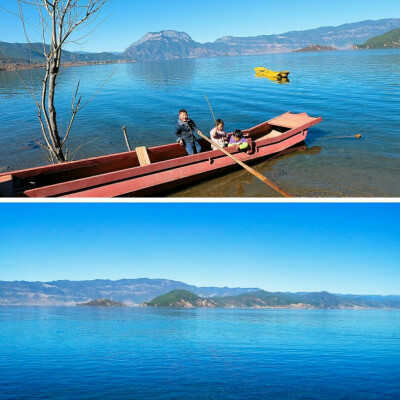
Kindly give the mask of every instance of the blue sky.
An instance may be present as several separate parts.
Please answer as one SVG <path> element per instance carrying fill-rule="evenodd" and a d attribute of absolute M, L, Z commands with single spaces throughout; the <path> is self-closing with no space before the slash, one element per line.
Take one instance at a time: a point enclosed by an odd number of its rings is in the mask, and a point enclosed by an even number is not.
<path fill-rule="evenodd" d="M 287 0 L 283 3 L 269 0 L 258 2 L 246 2 L 242 0 L 191 0 L 187 1 L 167 0 L 112 0 L 103 11 L 99 20 L 103 20 L 102 24 L 85 40 L 85 44 L 75 49 L 90 51 L 123 51 L 132 43 L 138 40 L 147 32 L 155 32 L 166 29 L 171 29 L 188 33 L 194 40 L 202 43 L 215 40 L 225 35 L 238 36 L 252 36 L 266 34 L 276 34 L 294 30 L 301 30 L 317 28 L 323 26 L 334 26 L 371 19 L 400 18 L 400 2 L 396 0 L 382 0 L 378 2 L 374 0 L 338 0 L 326 2 L 319 0 Z M 0 41 L 13 42 L 26 42 L 21 24 L 16 16 L 6 11 L 18 13 L 17 0 L 0 0 Z M 40 36 L 34 35 L 37 19 L 27 11 L 27 27 L 33 40 L 40 40 Z"/>
<path fill-rule="evenodd" d="M 368 294 L 400 294 L 400 204 L 347 203 L 165 203 L 43 203 L 0 203 L 0 280 L 51 281 L 61 279 L 80 280 L 101 278 L 115 280 L 125 278 L 166 278 L 200 286 L 258 287 L 270 291 L 327 291 L 337 293 Z"/>

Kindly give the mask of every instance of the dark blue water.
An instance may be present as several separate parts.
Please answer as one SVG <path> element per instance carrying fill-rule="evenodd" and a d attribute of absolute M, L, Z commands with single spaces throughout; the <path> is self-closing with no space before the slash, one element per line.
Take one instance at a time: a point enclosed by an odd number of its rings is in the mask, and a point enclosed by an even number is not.
<path fill-rule="evenodd" d="M 332 310 L 247 310 L 177 309 L 40 307 L 0 307 L 0 399 L 272 399 L 398 399 L 400 395 L 400 315 L 399 311 Z"/>
<path fill-rule="evenodd" d="M 307 138 L 308 150 L 257 165 L 257 169 L 296 196 L 400 197 L 400 186 L 398 178 L 400 171 L 400 50 L 373 50 L 367 51 L 341 51 L 321 53 L 297 53 L 256 56 L 179 60 L 65 68 L 60 75 L 58 106 L 62 132 L 66 129 L 69 120 L 71 96 L 75 84 L 80 80 L 83 103 L 96 94 L 94 98 L 78 115 L 70 137 L 69 146 L 76 159 L 125 151 L 125 144 L 121 127 L 126 125 L 132 148 L 141 145 L 152 146 L 173 142 L 173 129 L 179 108 L 186 108 L 203 132 L 209 132 L 213 125 L 213 119 L 204 96 L 208 96 L 216 116 L 225 119 L 227 131 L 237 128 L 247 128 L 287 111 L 300 112 L 323 117 L 323 123 L 311 129 Z M 44 163 L 42 152 L 35 140 L 41 138 L 34 103 L 15 72 L 0 72 L 0 171 L 40 165 Z M 275 196 L 252 177 L 248 180 L 241 175 L 231 175 L 231 180 L 213 180 L 177 194 L 187 196 Z M 290 82 L 284 85 L 254 76 L 254 66 L 263 66 L 276 70 L 290 70 Z M 27 84 L 31 82 L 38 87 L 41 70 L 18 72 Z M 338 136 L 353 136 L 359 133 L 363 134 L 363 139 L 329 139 Z M 105 86 L 97 93 L 98 89 L 105 82 Z M 240 189 L 234 186 L 241 181 Z"/>

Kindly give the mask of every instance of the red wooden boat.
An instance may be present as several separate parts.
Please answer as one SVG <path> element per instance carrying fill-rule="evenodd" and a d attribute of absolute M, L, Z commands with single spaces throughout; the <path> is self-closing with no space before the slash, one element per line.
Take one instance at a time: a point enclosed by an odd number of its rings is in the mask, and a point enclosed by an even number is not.
<path fill-rule="evenodd" d="M 7 197 L 114 197 L 133 196 L 140 197 L 153 195 L 177 188 L 228 170 L 236 166 L 236 163 L 220 150 L 211 150 L 210 144 L 203 139 L 199 139 L 203 150 L 200 154 L 188 156 L 182 146 L 176 143 L 149 148 L 139 147 L 133 151 L 70 162 L 22 170 L 0 174 L 0 196 Z M 233 148 L 225 149 L 243 162 L 248 163 L 287 149 L 305 140 L 308 128 L 320 122 L 322 117 L 314 118 L 304 113 L 295 114 L 288 112 L 275 118 L 243 131 L 250 145 L 250 152 L 240 152 Z"/>

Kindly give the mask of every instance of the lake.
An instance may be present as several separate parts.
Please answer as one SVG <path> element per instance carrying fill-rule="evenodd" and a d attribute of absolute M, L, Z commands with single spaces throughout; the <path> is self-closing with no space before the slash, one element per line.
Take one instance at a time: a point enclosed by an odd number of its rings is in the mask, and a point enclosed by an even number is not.
<path fill-rule="evenodd" d="M 96 307 L 21 307 L 1 306 L 0 311 L 0 399 L 250 399 L 398 399 L 400 394 L 400 311 L 364 310 L 181 309 L 118 308 Z"/>
<path fill-rule="evenodd" d="M 313 117 L 322 116 L 323 122 L 309 130 L 305 147 L 286 155 L 261 162 L 254 167 L 296 197 L 400 197 L 400 185 L 398 177 L 400 173 L 400 50 L 370 50 L 366 51 L 337 51 L 317 53 L 293 53 L 252 56 L 193 59 L 75 67 L 63 69 L 59 79 L 57 104 L 62 130 L 65 131 L 69 119 L 71 99 L 75 84 L 79 81 L 84 104 L 94 95 L 93 99 L 77 116 L 69 141 L 71 151 L 77 150 L 75 159 L 126 151 L 122 128 L 126 126 L 132 148 L 143 145 L 154 146 L 174 141 L 173 130 L 179 108 L 186 108 L 201 130 L 207 134 L 213 126 L 213 118 L 204 95 L 207 94 L 216 117 L 224 119 L 227 131 L 248 128 L 287 111 L 306 112 Z M 0 172 L 40 165 L 44 163 L 42 151 L 35 141 L 41 138 L 36 107 L 15 71 L 2 71 L 0 75 Z M 237 171 L 170 194 L 179 197 L 270 197 L 278 195 L 245 171 Z M 256 78 L 253 69 L 257 66 L 264 66 L 273 70 L 290 70 L 290 83 L 280 85 L 265 78 Z M 17 72 L 28 85 L 32 83 L 38 90 L 41 70 Z M 362 139 L 335 137 L 352 136 L 362 133 Z"/>

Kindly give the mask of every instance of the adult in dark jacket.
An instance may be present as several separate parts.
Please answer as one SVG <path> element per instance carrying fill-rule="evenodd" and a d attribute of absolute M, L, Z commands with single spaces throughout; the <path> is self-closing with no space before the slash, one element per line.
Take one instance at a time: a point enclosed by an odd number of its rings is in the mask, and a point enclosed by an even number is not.
<path fill-rule="evenodd" d="M 197 127 L 194 121 L 188 117 L 187 111 L 183 109 L 179 111 L 179 116 L 177 124 L 175 126 L 175 131 L 174 133 L 177 139 L 177 142 L 184 146 L 185 146 L 187 153 L 190 155 L 201 152 L 201 146 L 194 136 L 194 133 L 201 132 Z"/>

